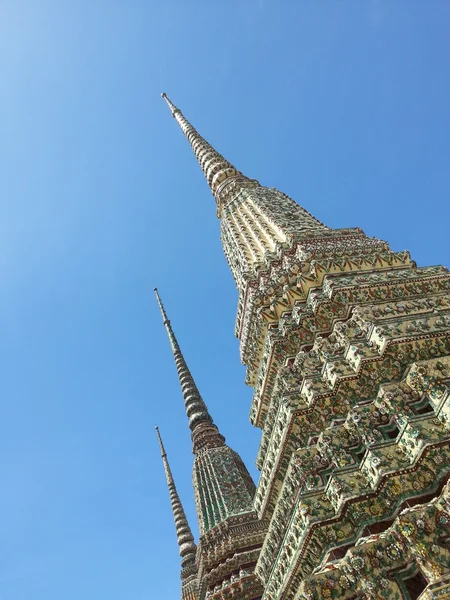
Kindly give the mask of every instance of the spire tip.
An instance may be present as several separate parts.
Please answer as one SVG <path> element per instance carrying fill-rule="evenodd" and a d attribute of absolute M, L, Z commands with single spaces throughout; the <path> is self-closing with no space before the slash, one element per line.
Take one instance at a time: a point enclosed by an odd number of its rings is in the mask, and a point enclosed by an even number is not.
<path fill-rule="evenodd" d="M 162 98 L 164 99 L 168 106 L 170 110 L 173 117 L 178 113 L 180 113 L 180 111 L 171 101 L 165 92 L 164 91 L 161 95 Z"/>
<path fill-rule="evenodd" d="M 159 306 L 162 315 L 163 321 L 163 322 L 165 325 L 168 320 L 167 315 L 166 315 L 164 307 L 162 303 L 162 301 L 159 295 L 158 289 L 155 286 L 154 291 L 156 296 L 157 302 Z"/>

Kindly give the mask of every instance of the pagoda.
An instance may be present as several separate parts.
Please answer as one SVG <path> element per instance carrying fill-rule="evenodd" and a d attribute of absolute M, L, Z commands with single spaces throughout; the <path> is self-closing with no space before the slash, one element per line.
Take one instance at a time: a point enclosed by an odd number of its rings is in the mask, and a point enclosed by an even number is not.
<path fill-rule="evenodd" d="M 240 456 L 225 443 L 225 439 L 214 422 L 190 372 L 168 318 L 156 287 L 155 292 L 172 351 L 182 392 L 192 440 L 194 458 L 193 481 L 200 537 L 196 555 L 196 587 L 198 596 L 183 596 L 185 587 L 182 573 L 182 600 L 193 600 L 216 597 L 242 599 L 262 598 L 262 586 L 254 571 L 267 528 L 267 522 L 259 519 L 253 507 L 255 485 Z M 194 542 L 184 520 L 178 521 L 174 510 L 178 539 L 181 550 L 185 539 L 180 537 L 178 522 L 183 526 L 183 531 L 190 536 L 185 541 Z M 166 477 L 170 487 L 170 471 L 165 463 Z M 164 460 L 165 451 L 161 443 L 161 449 Z M 171 491 L 172 507 L 174 495 Z"/>
<path fill-rule="evenodd" d="M 426 600 L 450 598 L 450 273 L 444 266 L 418 267 L 407 251 L 393 252 L 386 241 L 366 236 L 360 228 L 329 229 L 282 192 L 243 175 L 198 133 L 176 106 L 163 94 L 168 107 L 190 144 L 215 199 L 223 249 L 238 289 L 238 306 L 235 333 L 240 342 L 240 357 L 246 368 L 246 383 L 254 388 L 249 421 L 263 432 L 256 462 L 261 474 L 256 491 L 240 458 L 226 446 L 194 384 L 162 306 L 161 310 L 173 351 L 188 414 L 194 450 L 194 489 L 201 534 L 196 559 L 199 599 L 296 600 L 347 599 Z M 226 564 L 241 564 L 249 547 L 249 586 L 236 585 L 236 570 Z M 231 488 L 232 500 L 219 504 L 211 491 L 215 489 L 223 499 Z M 228 464 L 232 465 L 237 485 L 227 486 Z"/>

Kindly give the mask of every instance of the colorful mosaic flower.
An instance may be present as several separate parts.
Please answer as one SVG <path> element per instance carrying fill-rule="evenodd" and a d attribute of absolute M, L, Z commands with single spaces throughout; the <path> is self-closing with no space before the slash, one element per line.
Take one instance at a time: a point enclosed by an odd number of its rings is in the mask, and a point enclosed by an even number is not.
<path fill-rule="evenodd" d="M 394 559 L 398 559 L 401 555 L 401 551 L 399 547 L 395 544 L 390 544 L 386 549 L 387 554 L 392 558 Z"/>
<path fill-rule="evenodd" d="M 351 564 L 354 569 L 358 571 L 362 570 L 364 567 L 364 559 L 360 556 L 353 556 L 351 559 Z"/>
<path fill-rule="evenodd" d="M 348 578 L 344 575 L 341 575 L 340 579 L 339 577 L 339 583 L 340 587 L 344 589 L 348 589 L 351 587 L 351 583 Z"/>

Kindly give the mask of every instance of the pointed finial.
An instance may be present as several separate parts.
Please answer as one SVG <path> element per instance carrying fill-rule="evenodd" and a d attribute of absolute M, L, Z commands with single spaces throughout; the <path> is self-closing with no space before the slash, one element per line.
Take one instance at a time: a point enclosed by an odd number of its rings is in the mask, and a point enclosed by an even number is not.
<path fill-rule="evenodd" d="M 175 117 L 175 113 L 180 111 L 170 100 L 165 92 L 164 91 L 161 95 L 161 97 L 165 100 L 171 111 L 173 117 Z"/>
<path fill-rule="evenodd" d="M 165 100 L 171 111 L 172 115 L 177 121 L 179 125 L 190 144 L 199 163 L 216 200 L 219 217 L 221 209 L 221 202 L 220 197 L 222 197 L 225 189 L 232 183 L 247 187 L 260 186 L 256 180 L 251 180 L 245 176 L 239 171 L 207 142 L 197 131 L 184 116 L 180 109 L 176 107 L 164 92 L 160 95 Z"/>
<path fill-rule="evenodd" d="M 165 322 L 167 321 L 169 322 L 168 318 L 166 313 L 161 299 L 159 295 L 158 289 L 155 286 L 154 290 L 157 300 L 163 319 L 163 324 L 167 323 Z"/>
<path fill-rule="evenodd" d="M 159 443 L 161 452 L 161 456 L 164 458 L 166 456 L 167 456 L 163 443 L 158 426 L 155 426 L 155 430 L 156 430 Z"/>
<path fill-rule="evenodd" d="M 170 320 L 169 320 L 164 307 L 157 288 L 155 286 L 154 291 L 162 317 L 163 323 L 165 327 L 168 335 L 172 350 L 174 353 L 181 352 L 176 338 L 171 327 Z"/>
<path fill-rule="evenodd" d="M 155 293 L 161 313 L 164 325 L 171 345 L 183 396 L 190 429 L 193 435 L 198 429 L 200 425 L 206 425 L 217 433 L 220 439 L 217 443 L 220 444 L 224 443 L 224 438 L 219 434 L 206 405 L 196 385 L 185 360 L 169 320 L 158 292 L 157 288 L 154 288 Z"/>
<path fill-rule="evenodd" d="M 166 479 L 169 491 L 172 509 L 176 528 L 177 540 L 181 559 L 182 569 L 181 578 L 184 580 L 196 573 L 195 561 L 196 551 L 196 545 L 177 491 L 173 477 L 170 468 L 158 426 L 155 426 L 161 451 Z"/>

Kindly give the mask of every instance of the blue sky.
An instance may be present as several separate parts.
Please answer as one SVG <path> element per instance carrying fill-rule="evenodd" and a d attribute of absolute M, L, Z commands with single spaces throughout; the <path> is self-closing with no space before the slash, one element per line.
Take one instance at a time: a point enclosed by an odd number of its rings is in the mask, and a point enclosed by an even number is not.
<path fill-rule="evenodd" d="M 409 249 L 418 264 L 450 264 L 450 245 L 448 240 L 450 131 L 450 3 L 444 0 L 295 0 L 272 3 L 265 0 L 193 1 L 107 0 L 1 0 L 0 5 L 0 499 L 0 600 L 71 600 L 80 599 L 142 600 L 179 597 L 179 562 L 170 507 L 154 431 L 159 423 L 181 496 L 196 532 L 192 489 L 190 441 L 173 362 L 151 289 L 157 284 L 192 371 L 214 417 L 233 448 L 239 451 L 254 475 L 259 433 L 247 421 L 252 391 L 246 387 L 233 332 L 237 294 L 221 249 L 213 200 L 188 145 L 159 95 L 164 90 L 208 140 L 247 175 L 284 191 L 331 227 L 361 226 L 368 234 L 387 239 L 395 250 Z"/>

